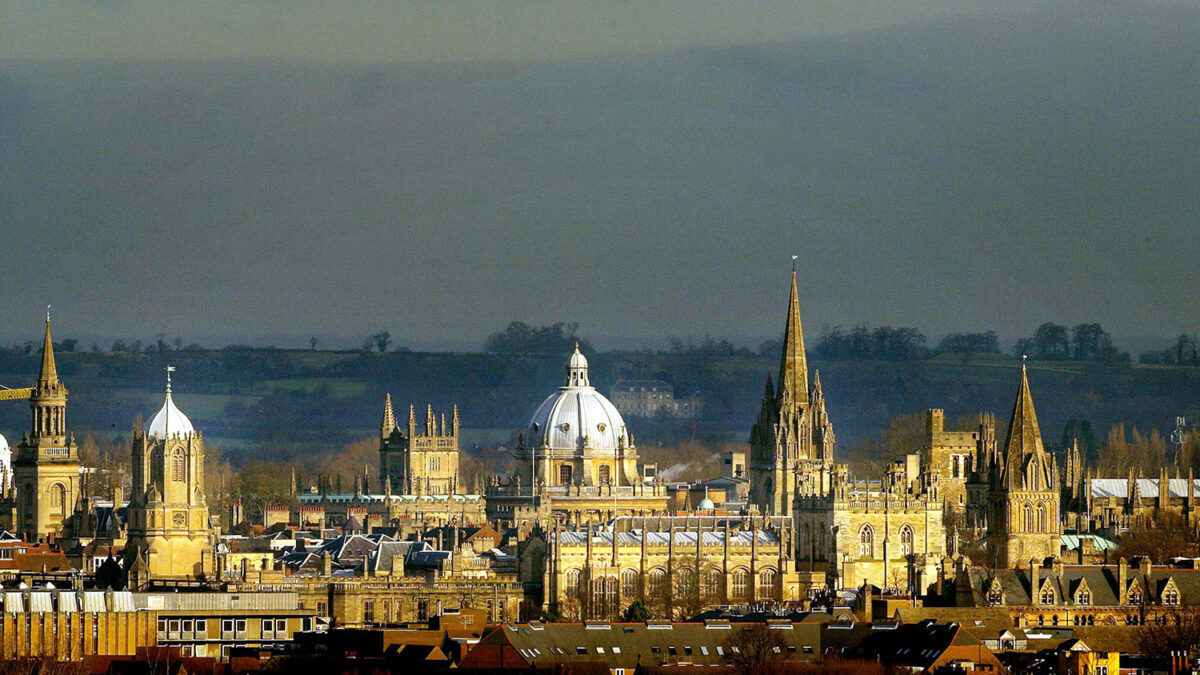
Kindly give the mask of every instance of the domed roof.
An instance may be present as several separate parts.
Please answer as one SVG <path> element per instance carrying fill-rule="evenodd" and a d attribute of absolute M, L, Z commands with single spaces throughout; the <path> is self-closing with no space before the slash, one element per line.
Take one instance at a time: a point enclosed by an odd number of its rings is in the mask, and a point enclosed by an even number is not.
<path fill-rule="evenodd" d="M 613 404 L 589 384 L 587 372 L 587 360 L 576 348 L 567 365 L 566 384 L 545 399 L 535 412 L 526 430 L 526 444 L 530 446 L 573 451 L 584 449 L 615 451 L 629 443 L 625 422 Z"/>
<path fill-rule="evenodd" d="M 145 428 L 146 435 L 161 439 L 181 434 L 186 435 L 194 434 L 195 430 L 187 416 L 174 405 L 169 388 L 168 389 L 163 406 L 150 421 Z"/>
<path fill-rule="evenodd" d="M 714 502 L 710 498 L 706 497 L 698 504 L 697 509 L 700 510 L 714 510 L 715 506 Z"/>

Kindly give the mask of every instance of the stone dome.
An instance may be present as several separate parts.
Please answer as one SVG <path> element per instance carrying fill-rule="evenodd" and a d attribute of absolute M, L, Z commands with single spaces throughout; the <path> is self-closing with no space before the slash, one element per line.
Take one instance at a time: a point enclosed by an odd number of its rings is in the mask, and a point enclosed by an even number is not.
<path fill-rule="evenodd" d="M 526 446 L 547 448 L 551 450 L 578 451 L 587 450 L 614 451 L 630 445 L 625 422 L 616 407 L 588 382 L 588 362 L 576 347 L 567 365 L 566 383 L 542 402 L 533 415 L 526 429 L 525 442 Z"/>
<path fill-rule="evenodd" d="M 181 434 L 188 435 L 195 433 L 195 429 L 186 415 L 176 407 L 172 399 L 171 393 L 168 388 L 163 406 L 148 423 L 145 429 L 146 435 L 161 439 Z"/>
<path fill-rule="evenodd" d="M 710 498 L 706 497 L 698 504 L 697 509 L 700 510 L 714 510 L 715 506 L 714 502 Z"/>

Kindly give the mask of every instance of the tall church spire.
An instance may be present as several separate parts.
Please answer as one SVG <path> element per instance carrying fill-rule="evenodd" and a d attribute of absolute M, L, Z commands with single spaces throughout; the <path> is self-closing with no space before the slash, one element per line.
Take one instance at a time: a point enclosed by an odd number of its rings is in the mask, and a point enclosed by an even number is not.
<path fill-rule="evenodd" d="M 39 384 L 56 382 L 58 379 L 51 335 L 49 310 L 47 310 L 41 368 L 38 380 Z"/>
<path fill-rule="evenodd" d="M 788 314 L 783 339 L 783 348 L 778 385 L 778 390 L 781 396 L 788 395 L 794 404 L 807 404 L 808 398 L 807 365 L 799 307 L 797 284 L 795 265 L 793 264 Z"/>
<path fill-rule="evenodd" d="M 1022 364 L 1021 380 L 1010 421 L 1004 454 L 1004 485 L 1009 486 L 1021 485 L 1021 477 L 1030 457 L 1036 460 L 1036 467 L 1045 470 L 1049 469 L 1049 464 L 1045 454 L 1027 376 L 1027 368 Z"/>

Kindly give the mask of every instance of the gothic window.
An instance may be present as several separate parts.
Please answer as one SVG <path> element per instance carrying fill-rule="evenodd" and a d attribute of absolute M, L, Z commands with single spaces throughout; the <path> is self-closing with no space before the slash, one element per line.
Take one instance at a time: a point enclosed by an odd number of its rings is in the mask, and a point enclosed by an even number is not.
<path fill-rule="evenodd" d="M 581 574 L 580 569 L 571 569 L 566 572 L 565 579 L 564 592 L 569 596 L 575 593 L 579 590 Z"/>
<path fill-rule="evenodd" d="M 716 568 L 709 568 L 703 574 L 701 582 L 701 597 L 704 599 L 715 600 L 720 598 L 720 591 L 722 584 L 722 578 L 721 571 Z"/>
<path fill-rule="evenodd" d="M 560 485 L 567 486 L 571 485 L 572 475 L 572 467 L 569 465 L 563 464 L 565 465 L 560 465 L 560 469 L 559 473 L 560 477 Z"/>
<path fill-rule="evenodd" d="M 1081 589 L 1076 593 L 1075 603 L 1078 605 L 1091 605 L 1091 597 L 1090 592 L 1086 589 Z"/>
<path fill-rule="evenodd" d="M 675 570 L 673 574 L 673 583 L 674 597 L 683 598 L 691 597 L 693 593 L 697 591 L 697 579 L 695 571 L 688 567 L 684 567 Z"/>
<path fill-rule="evenodd" d="M 1055 596 L 1053 590 L 1046 588 L 1041 591 L 1040 598 L 1040 603 L 1046 605 L 1051 605 L 1055 604 Z"/>
<path fill-rule="evenodd" d="M 772 598 L 776 597 L 776 585 L 777 575 L 774 569 L 767 568 L 760 572 L 760 586 L 759 593 L 760 597 L 767 597 Z"/>
<path fill-rule="evenodd" d="M 155 480 L 159 479 L 162 474 L 163 468 L 163 456 L 161 450 L 156 450 L 151 453 L 150 470 L 152 479 Z"/>
<path fill-rule="evenodd" d="M 951 458 L 952 468 L 951 475 L 954 479 L 960 477 L 960 456 L 956 455 L 952 455 Z"/>
<path fill-rule="evenodd" d="M 647 572 L 646 581 L 646 597 L 651 600 L 656 601 L 662 599 L 666 591 L 665 584 L 665 570 L 658 567 Z"/>
<path fill-rule="evenodd" d="M 1164 592 L 1162 600 L 1164 605 L 1179 605 L 1179 594 L 1177 590 L 1170 588 Z"/>
<path fill-rule="evenodd" d="M 607 465 L 600 465 L 598 472 L 598 479 L 600 484 L 605 485 L 609 484 L 611 478 L 610 473 L 610 467 Z"/>
<path fill-rule="evenodd" d="M 1022 515 L 1023 531 L 1028 532 L 1034 531 L 1033 509 L 1029 503 L 1025 503 L 1022 508 Z"/>
<path fill-rule="evenodd" d="M 900 531 L 900 537 L 901 553 L 906 556 L 913 553 L 913 529 L 905 524 Z"/>
<path fill-rule="evenodd" d="M 175 482 L 184 482 L 185 478 L 185 462 L 183 450 L 176 450 L 172 458 L 172 480 Z"/>
<path fill-rule="evenodd" d="M 638 597 L 638 580 L 639 574 L 637 570 L 633 569 L 626 569 L 621 572 L 621 594 L 626 598 L 632 599 Z"/>
<path fill-rule="evenodd" d="M 744 569 L 739 569 L 734 571 L 731 582 L 731 600 L 748 600 L 749 574 L 748 570 Z"/>
<path fill-rule="evenodd" d="M 860 557 L 873 557 L 873 529 L 868 525 L 864 525 L 861 529 L 859 534 L 860 552 Z"/>
<path fill-rule="evenodd" d="M 1045 504 L 1039 503 L 1037 507 L 1037 532 L 1048 532 L 1047 524 L 1047 512 Z"/>

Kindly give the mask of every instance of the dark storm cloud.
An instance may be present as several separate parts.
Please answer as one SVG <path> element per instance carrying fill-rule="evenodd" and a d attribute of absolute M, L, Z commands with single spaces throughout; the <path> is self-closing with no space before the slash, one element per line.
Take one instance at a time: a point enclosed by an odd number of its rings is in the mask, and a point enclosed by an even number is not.
<path fill-rule="evenodd" d="M 515 48 L 508 37 L 489 63 L 329 63 L 243 58 L 221 61 L 29 59 L 0 61 L 0 215 L 5 275 L 4 334 L 48 301 L 57 304 L 68 334 L 359 334 L 385 327 L 412 340 L 474 340 L 516 318 L 534 322 L 573 319 L 600 335 L 773 334 L 780 329 L 789 253 L 802 254 L 805 320 L 811 333 L 822 324 L 893 323 L 937 331 L 990 328 L 1016 335 L 1043 321 L 1099 321 L 1118 334 L 1195 331 L 1200 189 L 1196 30 L 1200 12 L 1190 7 L 1069 3 L 1031 12 L 869 21 L 850 30 L 792 30 L 788 40 L 752 42 L 743 21 L 721 40 L 668 37 L 669 52 L 651 53 L 648 38 L 605 35 L 566 50 L 588 58 L 557 59 Z M 417 47 L 392 54 L 394 62 L 423 60 Z M 281 56 L 271 32 L 261 53 Z"/>

